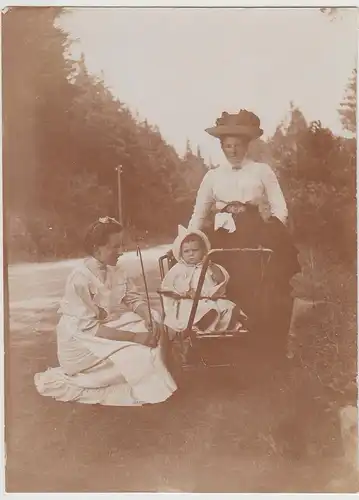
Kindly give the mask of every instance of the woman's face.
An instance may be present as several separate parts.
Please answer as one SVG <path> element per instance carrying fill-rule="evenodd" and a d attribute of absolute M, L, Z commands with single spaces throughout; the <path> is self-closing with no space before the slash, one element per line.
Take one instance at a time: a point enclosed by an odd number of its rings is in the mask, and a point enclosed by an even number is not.
<path fill-rule="evenodd" d="M 227 159 L 231 164 L 233 166 L 239 166 L 243 160 L 248 150 L 249 144 L 249 139 L 244 136 L 227 136 L 222 139 L 221 143 L 222 149 Z"/>
<path fill-rule="evenodd" d="M 109 236 L 107 244 L 99 247 L 95 250 L 94 255 L 95 258 L 104 264 L 111 266 L 116 266 L 118 258 L 122 255 L 123 241 L 123 233 L 121 232 L 119 233 L 114 233 Z"/>

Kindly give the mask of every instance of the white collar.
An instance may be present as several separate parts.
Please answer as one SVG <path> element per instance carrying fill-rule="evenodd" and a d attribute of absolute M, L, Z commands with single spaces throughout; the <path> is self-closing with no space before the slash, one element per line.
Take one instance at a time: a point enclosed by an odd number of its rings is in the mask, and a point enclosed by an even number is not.
<path fill-rule="evenodd" d="M 92 256 L 88 258 L 88 262 L 92 268 L 98 270 L 103 271 L 107 270 L 108 265 L 104 264 L 95 258 L 95 257 Z"/>
<path fill-rule="evenodd" d="M 92 256 L 91 256 L 87 258 L 86 258 L 84 262 L 85 265 L 93 275 L 97 277 L 100 281 L 104 283 L 106 280 L 110 266 L 108 266 L 102 263 Z"/>
<path fill-rule="evenodd" d="M 246 156 L 242 161 L 241 166 L 238 168 L 233 167 L 231 163 L 226 159 L 224 164 L 225 168 L 231 171 L 236 172 L 240 171 L 245 167 L 253 162 L 251 159 Z"/>

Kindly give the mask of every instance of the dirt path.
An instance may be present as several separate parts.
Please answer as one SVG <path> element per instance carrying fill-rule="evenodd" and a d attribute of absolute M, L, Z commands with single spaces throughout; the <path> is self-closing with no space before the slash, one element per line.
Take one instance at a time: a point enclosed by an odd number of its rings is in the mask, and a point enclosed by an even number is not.
<path fill-rule="evenodd" d="M 9 270 L 10 330 L 7 340 L 7 413 L 6 426 L 7 466 L 7 492 L 73 492 L 148 491 L 226 492 L 323 492 L 336 466 L 336 458 L 314 456 L 294 457 L 284 452 L 276 437 L 278 427 L 291 403 L 285 383 L 280 384 L 270 376 L 263 378 L 249 377 L 244 365 L 235 373 L 189 373 L 187 387 L 174 407 L 160 406 L 152 408 L 107 408 L 56 402 L 38 396 L 33 385 L 33 374 L 57 364 L 54 328 L 57 320 L 56 309 L 67 275 L 77 261 L 11 266 Z M 158 304 L 154 291 L 159 283 L 157 260 L 167 247 L 158 247 L 143 252 L 154 307 Z M 122 257 L 131 273 L 141 283 L 139 263 L 133 252 Z"/>

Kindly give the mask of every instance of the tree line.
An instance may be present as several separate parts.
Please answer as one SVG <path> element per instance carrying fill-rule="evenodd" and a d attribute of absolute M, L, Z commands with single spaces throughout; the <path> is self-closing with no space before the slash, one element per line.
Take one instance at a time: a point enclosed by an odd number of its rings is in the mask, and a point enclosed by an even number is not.
<path fill-rule="evenodd" d="M 189 142 L 185 155 L 181 156 L 164 140 L 158 127 L 140 120 L 130 112 L 125 103 L 114 97 L 102 78 L 89 74 L 83 54 L 78 62 L 68 58 L 71 41 L 57 21 L 67 11 L 57 7 L 18 7 L 9 9 L 3 15 L 3 178 L 5 239 L 9 261 L 68 257 L 82 254 L 81 236 L 88 223 L 105 213 L 117 217 L 117 166 L 122 165 L 122 202 L 126 225 L 131 235 L 174 236 L 178 224 L 188 222 L 199 184 L 209 167 L 198 150 L 194 153 Z M 327 244 L 351 262 L 354 258 L 356 221 L 355 186 L 356 140 L 337 137 L 319 122 L 307 123 L 300 109 L 291 103 L 289 125 L 280 124 L 272 138 L 252 143 L 252 157 L 270 162 L 278 172 L 292 212 L 294 233 L 297 240 Z M 339 111 L 344 127 L 354 133 L 356 129 L 356 69 L 348 82 L 348 87 Z"/>

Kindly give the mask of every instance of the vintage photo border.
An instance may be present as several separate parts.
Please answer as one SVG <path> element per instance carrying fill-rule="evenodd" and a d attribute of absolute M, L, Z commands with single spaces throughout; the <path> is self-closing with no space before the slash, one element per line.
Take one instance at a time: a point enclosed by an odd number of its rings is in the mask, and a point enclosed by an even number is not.
<path fill-rule="evenodd" d="M 9 6 L 51 6 L 86 7 L 133 7 L 137 8 L 146 7 L 224 7 L 228 8 L 235 7 L 249 7 L 253 8 L 264 7 L 300 8 L 305 7 L 359 7 L 359 0 L 353 1 L 328 0 L 324 2 L 307 0 L 295 1 L 254 0 L 250 1 L 208 0 L 197 0 L 192 2 L 184 0 L 169 1 L 165 0 L 159 0 L 152 2 L 144 0 L 110 1 L 98 2 L 87 0 L 70 0 L 64 1 L 42 0 L 28 2 L 22 1 L 13 1 L 8 3 L 1 0 L 2 13 Z M 53 494 L 41 493 L 46 498 L 79 498 L 79 494 L 83 499 L 98 498 L 119 498 L 119 493 L 70 494 Z M 6 448 L 2 448 L 1 456 L 2 472 L 1 489 L 2 495 L 16 499 L 29 498 L 37 499 L 39 495 L 35 493 L 23 494 L 6 494 L 4 489 Z M 7 297 L 4 291 L 4 280 L 6 280 L 6 270 L 4 270 L 4 255 L 1 251 L 2 267 L 1 279 L 2 283 L 2 330 L 1 341 L 4 355 L 4 325 L 6 301 Z M 129 498 L 135 496 L 139 498 L 147 498 L 149 494 L 143 493 L 120 493 L 122 498 Z M 2 409 L 0 425 L 4 433 L 4 390 L 1 393 L 2 403 Z M 4 374 L 3 366 L 4 356 L 0 359 L 2 364 L 1 375 L 1 382 L 4 389 Z M 258 494 L 239 494 L 226 494 L 235 497 L 249 496 L 253 498 Z M 196 494 L 196 498 L 209 498 L 208 494 Z M 176 498 L 181 498 L 192 494 L 188 493 L 184 494 L 178 493 Z M 261 497 L 276 497 L 277 494 L 262 494 Z M 4 221 L 1 217 L 1 234 L 3 239 L 3 231 Z M 331 498 L 341 498 L 341 494 L 330 494 Z M 282 493 L 281 496 L 286 498 L 292 495 Z M 161 499 L 169 495 L 161 492 Z M 1 190 L 1 199 L 3 203 L 3 188 Z M 299 499 L 305 494 L 296 494 Z M 1 188 L 2 188 L 2 175 L 1 177 Z"/>

